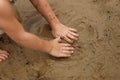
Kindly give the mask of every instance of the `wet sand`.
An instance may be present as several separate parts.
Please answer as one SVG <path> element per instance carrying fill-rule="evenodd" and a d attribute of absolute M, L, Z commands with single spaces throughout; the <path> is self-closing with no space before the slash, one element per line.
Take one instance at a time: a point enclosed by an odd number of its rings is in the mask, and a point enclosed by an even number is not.
<path fill-rule="evenodd" d="M 8 50 L 11 53 L 8 59 L 0 64 L 0 80 L 120 80 L 120 8 L 120 1 L 118 0 L 49 0 L 50 3 L 57 16 L 63 24 L 64 24 L 70 27 L 76 28 L 78 31 L 79 36 L 79 40 L 72 45 L 76 47 L 75 54 L 70 58 L 55 58 L 46 54 L 26 48 L 22 47 L 18 45 L 8 37 L 4 34 L 0 39 L 0 48 Z M 16 4 L 19 11 L 23 20 L 22 24 L 23 24 L 25 29 L 30 32 L 40 37 L 48 40 L 53 39 L 49 25 L 46 21 L 33 7 L 28 1 L 29 0 L 17 0 Z"/>

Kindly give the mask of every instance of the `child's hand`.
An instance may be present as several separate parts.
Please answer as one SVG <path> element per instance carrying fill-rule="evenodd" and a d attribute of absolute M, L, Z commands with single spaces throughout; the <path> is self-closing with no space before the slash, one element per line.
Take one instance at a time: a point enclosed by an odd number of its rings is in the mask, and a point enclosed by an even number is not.
<path fill-rule="evenodd" d="M 70 28 L 62 24 L 60 24 L 54 27 L 55 29 L 52 30 L 52 33 L 54 37 L 60 37 L 66 41 L 70 43 L 73 43 L 76 39 L 77 41 L 78 37 L 77 30 L 72 28 Z"/>
<path fill-rule="evenodd" d="M 57 57 L 68 57 L 72 56 L 73 52 L 74 54 L 74 49 L 70 44 L 64 43 L 60 43 L 61 41 L 60 37 L 59 37 L 54 40 L 50 41 L 50 43 L 52 47 L 49 53 L 51 55 Z"/>

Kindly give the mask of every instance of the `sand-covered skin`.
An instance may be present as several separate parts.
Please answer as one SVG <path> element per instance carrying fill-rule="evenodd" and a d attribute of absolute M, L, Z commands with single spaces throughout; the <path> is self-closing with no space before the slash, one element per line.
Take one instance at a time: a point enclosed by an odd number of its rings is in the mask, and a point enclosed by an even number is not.
<path fill-rule="evenodd" d="M 76 28 L 78 31 L 79 36 L 79 40 L 72 45 L 76 47 L 75 54 L 70 58 L 65 58 L 61 59 L 52 57 L 46 54 L 40 52 L 25 48 L 20 46 L 15 43 L 5 35 L 3 35 L 0 39 L 0 48 L 8 50 L 11 53 L 8 59 L 0 64 L 0 80 L 120 80 L 120 1 L 118 0 L 49 0 L 51 5 L 57 16 L 63 24 L 64 24 L 70 27 Z M 38 13 L 28 1 L 29 0 L 17 0 L 16 4 L 18 9 L 19 10 L 22 17 L 23 21 L 24 28 L 28 31 L 37 35 L 42 38 L 47 39 L 53 39 L 53 38 L 50 32 L 51 32 L 48 24 L 42 16 L 38 14 Z"/>

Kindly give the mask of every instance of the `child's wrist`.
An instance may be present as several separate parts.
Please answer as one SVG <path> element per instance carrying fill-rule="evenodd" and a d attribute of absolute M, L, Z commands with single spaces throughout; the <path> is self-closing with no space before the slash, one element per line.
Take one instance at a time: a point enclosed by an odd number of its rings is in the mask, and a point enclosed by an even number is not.
<path fill-rule="evenodd" d="M 51 52 L 52 48 L 52 46 L 51 41 L 47 41 L 46 44 L 46 53 L 50 54 L 49 53 Z"/>

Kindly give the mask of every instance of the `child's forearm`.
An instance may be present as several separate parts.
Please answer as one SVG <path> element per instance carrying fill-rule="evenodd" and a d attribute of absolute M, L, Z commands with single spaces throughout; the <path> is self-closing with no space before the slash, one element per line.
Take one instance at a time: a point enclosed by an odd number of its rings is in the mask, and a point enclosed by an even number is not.
<path fill-rule="evenodd" d="M 1 20 L 0 24 L 2 27 L 2 28 L 8 36 L 16 42 L 21 45 L 32 49 L 37 50 L 44 52 L 49 53 L 49 52 L 51 48 L 50 42 L 42 39 L 33 34 L 29 33 L 24 30 L 22 25 L 15 19 L 10 18 L 12 19 L 10 19 L 11 21 L 6 20 L 2 22 Z M 6 22 L 6 24 L 3 23 Z"/>
<path fill-rule="evenodd" d="M 30 33 L 26 32 L 22 33 L 22 34 L 17 37 L 19 38 L 14 38 L 14 42 L 15 41 L 19 44 L 26 47 L 36 50 L 44 52 L 49 53 L 51 49 L 50 42 L 45 40 L 41 39 L 38 37 Z"/>
<path fill-rule="evenodd" d="M 50 44 L 50 42 L 44 40 L 39 38 L 39 37 L 36 36 L 27 32 L 23 29 L 23 27 L 18 21 L 15 17 L 13 12 L 12 7 L 9 2 L 8 0 L 0 0 L 0 28 L 3 29 L 4 32 L 11 38 L 18 43 L 26 47 L 30 48 L 44 52 L 47 52 L 48 53 L 51 47 Z"/>
<path fill-rule="evenodd" d="M 55 25 L 60 23 L 60 22 L 51 8 L 47 0 L 31 0 L 31 1 L 38 11 L 44 16 L 51 26 L 53 28 L 55 27 L 53 26 L 57 26 Z"/>

